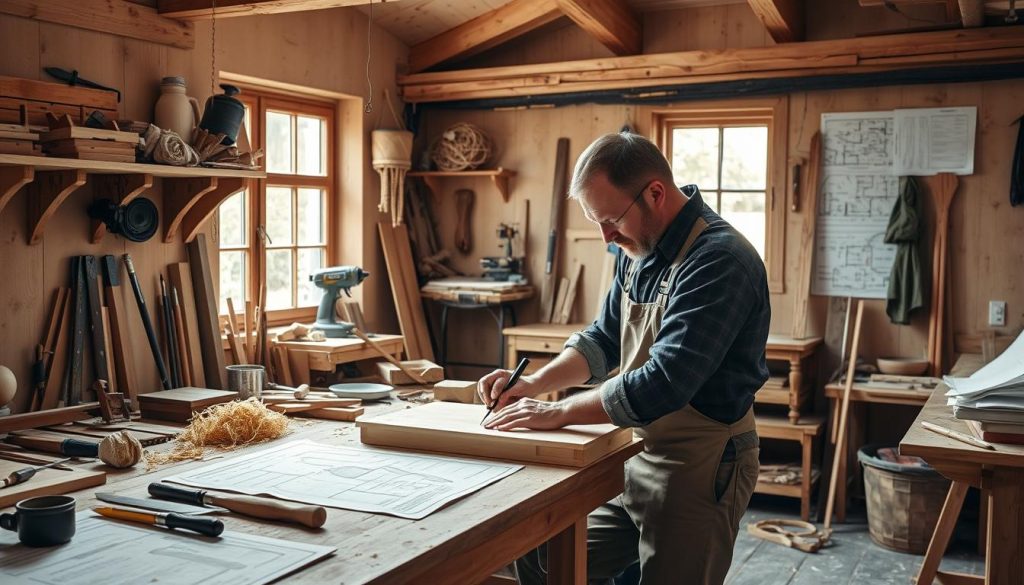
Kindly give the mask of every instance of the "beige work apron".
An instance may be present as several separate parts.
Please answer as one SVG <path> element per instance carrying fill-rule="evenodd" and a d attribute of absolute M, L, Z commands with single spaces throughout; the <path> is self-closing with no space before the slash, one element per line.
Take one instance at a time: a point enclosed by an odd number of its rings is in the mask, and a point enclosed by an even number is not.
<path fill-rule="evenodd" d="M 626 463 L 624 492 L 620 502 L 640 532 L 639 552 L 642 585 L 721 584 L 727 575 L 739 524 L 757 479 L 758 467 L 754 416 L 751 409 L 736 423 L 726 424 L 708 418 L 688 404 L 682 409 L 664 416 L 646 426 L 635 429 L 636 436 L 644 439 L 644 450 Z M 659 331 L 668 296 L 668 289 L 693 242 L 708 224 L 699 218 L 661 284 L 654 303 L 633 303 L 629 294 L 637 263 L 628 266 L 621 302 L 621 373 L 640 368 L 649 358 L 649 351 Z M 738 446 L 735 463 L 721 463 L 729 439 L 745 433 L 745 446 Z M 732 466 L 727 485 L 719 486 L 721 497 L 716 497 L 716 478 L 721 478 L 719 466 Z"/>

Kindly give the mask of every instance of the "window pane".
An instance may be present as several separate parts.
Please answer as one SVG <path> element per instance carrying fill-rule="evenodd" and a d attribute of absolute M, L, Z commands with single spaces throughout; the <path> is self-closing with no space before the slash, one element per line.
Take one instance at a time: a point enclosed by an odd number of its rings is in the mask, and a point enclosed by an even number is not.
<path fill-rule="evenodd" d="M 292 138 L 291 115 L 275 112 L 267 112 L 266 129 L 267 172 L 276 173 L 294 173 L 292 150 Z"/>
<path fill-rule="evenodd" d="M 717 189 L 719 136 L 719 128 L 673 128 L 672 141 L 672 169 L 677 186 L 696 184 L 702 191 Z"/>
<path fill-rule="evenodd" d="M 733 193 L 725 192 L 721 195 L 722 201 L 720 215 L 746 237 L 757 251 L 761 258 L 765 259 L 766 226 L 767 216 L 765 212 L 765 205 L 766 197 L 765 193 Z"/>
<path fill-rule="evenodd" d="M 273 246 L 292 245 L 292 189 L 288 187 L 267 187 L 266 208 L 267 222 L 266 229 Z"/>
<path fill-rule="evenodd" d="M 325 250 L 321 248 L 314 248 L 310 249 L 298 249 L 298 256 L 297 278 L 298 286 L 298 302 L 297 306 L 301 307 L 318 305 L 324 291 L 316 287 L 309 278 L 313 271 L 324 267 Z"/>
<path fill-rule="evenodd" d="M 324 122 L 320 118 L 297 116 L 297 143 L 298 173 L 308 175 L 325 175 L 325 150 L 324 145 L 326 134 Z"/>
<path fill-rule="evenodd" d="M 220 314 L 227 314 L 226 298 L 231 297 L 236 309 L 239 305 L 244 306 L 246 273 L 246 251 L 221 251 L 219 257 L 220 287 Z"/>
<path fill-rule="evenodd" d="M 325 244 L 325 216 L 323 191 L 319 189 L 299 188 L 298 193 L 297 227 L 298 241 L 299 245 Z"/>
<path fill-rule="evenodd" d="M 219 205 L 219 225 L 220 243 L 221 247 L 246 245 L 247 221 L 246 215 L 247 203 L 247 191 L 241 191 L 231 196 Z"/>
<path fill-rule="evenodd" d="M 285 250 L 267 250 L 267 272 L 266 276 L 267 286 L 267 306 L 269 310 L 292 308 L 292 291 L 293 281 L 292 252 L 289 248 Z"/>
<path fill-rule="evenodd" d="M 753 189 L 762 190 L 766 188 L 767 151 L 767 126 L 747 127 L 725 128 L 723 132 L 722 189 Z"/>

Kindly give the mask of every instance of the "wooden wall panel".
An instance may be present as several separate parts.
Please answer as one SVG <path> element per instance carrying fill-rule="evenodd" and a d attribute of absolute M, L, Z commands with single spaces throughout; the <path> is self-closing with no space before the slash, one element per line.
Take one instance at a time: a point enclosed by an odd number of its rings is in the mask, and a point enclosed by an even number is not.
<path fill-rule="evenodd" d="M 14 369 L 21 390 L 28 388 L 35 345 L 40 342 L 55 287 L 66 284 L 69 256 L 131 253 L 152 316 L 157 321 L 158 270 L 187 258 L 182 243 L 163 244 L 158 237 L 140 245 L 107 235 L 98 246 L 88 243 L 86 208 L 95 197 L 103 195 L 88 186 L 72 194 L 50 221 L 41 245 L 25 245 L 26 216 L 29 188 L 16 195 L 0 216 L 0 265 L 13 277 L 0 281 L 0 363 Z M 203 104 L 211 91 L 211 28 L 208 22 L 196 23 L 196 48 L 180 49 L 107 34 L 0 14 L 0 74 L 45 80 L 44 65 L 78 70 L 82 76 L 123 91 L 120 115 L 140 120 L 151 120 L 160 78 L 167 75 L 185 75 L 190 94 Z M 217 69 L 354 96 L 365 96 L 366 16 L 354 8 L 235 19 L 217 22 Z M 354 291 L 368 299 L 391 299 L 375 232 L 377 175 L 370 170 L 360 182 L 338 181 L 353 206 L 338 206 L 355 221 L 337 223 L 345 243 L 342 257 L 348 262 L 362 265 L 375 276 Z M 394 92 L 395 65 L 406 60 L 407 49 L 390 35 L 374 27 L 371 72 L 376 110 L 370 115 L 348 109 L 347 138 L 359 147 L 360 168 L 370 169 L 369 132 L 384 109 L 382 90 L 388 86 Z M 127 308 L 128 338 L 137 351 L 132 356 L 139 381 L 156 391 L 160 385 L 130 287 L 124 281 L 120 289 Z M 372 328 L 383 332 L 398 331 L 389 301 L 368 303 L 364 310 Z M 162 210 L 161 182 L 158 178 L 148 196 Z M 15 405 L 20 407 L 26 394 L 20 393 Z M 357 233 L 366 224 L 372 229 Z"/>
<path fill-rule="evenodd" d="M 961 178 L 961 188 L 953 205 L 950 268 L 953 274 L 954 329 L 958 332 L 976 332 L 987 328 L 987 301 L 993 299 L 1008 301 L 1008 325 L 999 332 L 1013 335 L 1024 326 L 1024 287 L 1019 266 L 1024 265 L 1024 251 L 1015 243 L 1024 240 L 1024 213 L 1008 204 L 1009 165 L 1017 129 L 1013 122 L 1024 113 L 1024 80 L 963 84 L 928 85 L 797 93 L 790 95 L 788 158 L 806 158 L 810 140 L 823 112 L 886 110 L 897 108 L 976 105 L 979 109 L 975 176 Z M 558 136 L 569 136 L 572 163 L 589 142 L 604 132 L 616 131 L 629 120 L 639 132 L 650 136 L 650 107 L 577 105 L 555 109 L 499 112 L 429 111 L 423 127 L 430 141 L 448 125 L 467 119 L 491 131 L 499 149 L 497 164 L 515 169 L 519 174 L 513 181 L 512 201 L 530 199 L 530 275 L 536 281 L 541 273 L 551 193 L 551 165 Z M 746 4 L 647 13 L 645 20 L 645 52 L 765 46 L 773 43 Z M 927 339 L 927 313 L 917 314 L 908 327 L 890 325 L 882 301 L 871 301 L 865 310 L 863 354 L 868 358 L 887 355 L 923 356 Z M 785 276 L 786 293 L 772 295 L 772 332 L 790 333 L 802 212 L 787 211 Z M 456 314 L 451 331 L 452 357 L 483 353 L 487 358 L 497 351 L 490 321 Z M 536 62 L 530 47 L 558 48 L 560 42 L 568 60 L 592 49 L 581 40 L 574 45 L 543 30 L 516 43 L 511 52 L 480 59 L 475 66 Z M 575 258 L 586 258 L 580 293 L 583 306 L 593 307 L 600 292 L 594 290 L 600 277 L 599 243 L 592 240 L 563 245 L 560 260 L 565 271 Z M 901 24 L 899 15 L 868 17 L 847 2 L 841 19 L 825 24 L 820 16 L 808 23 L 808 34 L 816 39 L 840 37 L 843 25 L 866 31 Z M 476 243 L 490 245 L 494 223 L 511 220 L 513 211 L 483 185 L 473 185 L 478 195 L 474 217 Z M 811 297 L 810 330 L 824 333 L 828 297 Z M 565 216 L 568 229 L 592 229 L 573 202 L 568 202 Z M 478 274 L 477 258 L 489 251 L 478 248 L 467 257 L 456 257 L 457 267 Z M 449 201 L 439 201 L 444 244 L 451 248 L 450 227 L 443 218 L 455 212 Z M 536 322 L 536 300 L 519 304 L 520 322 Z M 920 252 L 925 267 L 931 263 L 931 228 Z M 561 60 L 563 53 L 549 53 L 545 60 Z M 925 201 L 926 217 L 932 217 L 930 203 Z M 509 116 L 516 118 L 513 126 L 503 120 Z"/>

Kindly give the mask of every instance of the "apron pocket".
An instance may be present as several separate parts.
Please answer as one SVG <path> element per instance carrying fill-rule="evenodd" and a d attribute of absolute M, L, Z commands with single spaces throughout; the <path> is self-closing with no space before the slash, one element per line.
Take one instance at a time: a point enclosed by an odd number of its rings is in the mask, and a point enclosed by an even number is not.
<path fill-rule="evenodd" d="M 721 502 L 722 497 L 726 492 L 735 471 L 736 461 L 721 461 L 716 472 L 714 487 L 714 496 L 716 502 Z"/>

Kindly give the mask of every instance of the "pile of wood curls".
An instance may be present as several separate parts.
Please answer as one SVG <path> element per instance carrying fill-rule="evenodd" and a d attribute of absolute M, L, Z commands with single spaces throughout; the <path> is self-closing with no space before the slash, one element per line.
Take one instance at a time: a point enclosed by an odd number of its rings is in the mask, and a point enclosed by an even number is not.
<path fill-rule="evenodd" d="M 194 416 L 188 426 L 177 436 L 172 451 L 158 454 L 146 451 L 147 470 L 165 463 L 203 458 L 206 447 L 215 447 L 224 450 L 232 450 L 244 446 L 268 441 L 281 437 L 288 431 L 289 420 L 286 416 L 270 410 L 261 402 L 253 397 L 245 401 L 224 403 L 212 406 Z"/>

